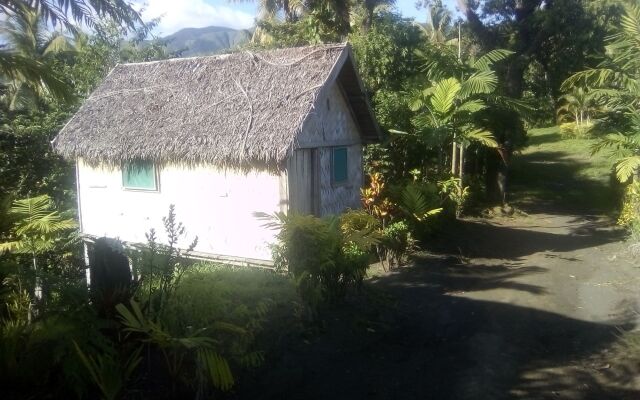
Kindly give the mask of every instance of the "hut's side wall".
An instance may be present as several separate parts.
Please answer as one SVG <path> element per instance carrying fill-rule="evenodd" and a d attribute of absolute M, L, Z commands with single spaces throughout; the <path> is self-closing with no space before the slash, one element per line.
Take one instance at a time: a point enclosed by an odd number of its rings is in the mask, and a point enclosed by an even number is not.
<path fill-rule="evenodd" d="M 349 208 L 357 208 L 361 207 L 360 190 L 363 184 L 362 143 L 358 125 L 338 83 L 336 83 L 326 91 L 324 99 L 320 99 L 313 113 L 307 121 L 298 140 L 299 149 L 295 153 L 293 159 L 299 158 L 301 152 L 313 153 L 313 179 L 300 174 L 302 179 L 309 179 L 313 184 L 311 191 L 312 195 L 314 212 L 319 215 L 337 214 Z M 347 158 L 348 178 L 346 182 L 335 184 L 332 179 L 332 149 L 342 147 L 347 148 Z M 291 191 L 296 187 L 303 187 L 305 183 L 290 181 Z"/>
<path fill-rule="evenodd" d="M 268 244 L 274 242 L 274 232 L 263 227 L 264 222 L 255 218 L 254 212 L 274 213 L 284 208 L 281 199 L 286 188 L 286 178 L 263 171 L 250 172 L 226 171 L 210 167 L 200 167 L 190 168 L 172 165 L 159 168 L 159 192 L 125 190 L 122 184 L 122 173 L 120 169 L 98 168 L 91 167 L 79 160 L 78 167 L 79 191 L 82 232 L 89 235 L 113 237 L 132 243 L 146 243 L 145 234 L 153 227 L 163 243 L 165 239 L 162 218 L 167 215 L 170 204 L 174 204 L 178 220 L 186 227 L 187 235 L 180 247 L 186 247 L 194 237 L 198 236 L 197 252 L 235 257 L 242 259 L 271 260 Z"/>

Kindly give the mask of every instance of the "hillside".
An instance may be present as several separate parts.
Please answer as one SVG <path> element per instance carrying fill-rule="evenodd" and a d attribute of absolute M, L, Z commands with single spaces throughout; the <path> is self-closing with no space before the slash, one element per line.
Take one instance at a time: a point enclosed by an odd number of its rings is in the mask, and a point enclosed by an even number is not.
<path fill-rule="evenodd" d="M 227 49 L 235 47 L 250 40 L 252 34 L 252 30 L 239 30 L 223 27 L 212 26 L 203 28 L 186 28 L 164 38 L 170 51 L 175 52 L 181 52 L 181 56 L 189 56 L 215 54 Z"/>

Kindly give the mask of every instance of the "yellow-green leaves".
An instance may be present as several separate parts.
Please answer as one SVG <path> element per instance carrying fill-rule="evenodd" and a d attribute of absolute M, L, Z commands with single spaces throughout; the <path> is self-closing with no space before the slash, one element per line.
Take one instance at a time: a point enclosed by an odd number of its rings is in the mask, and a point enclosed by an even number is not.
<path fill-rule="evenodd" d="M 631 156 L 620 159 L 617 163 L 615 167 L 617 179 L 621 182 L 625 182 L 631 178 L 640 167 L 640 156 Z"/>
<path fill-rule="evenodd" d="M 38 254 L 52 249 L 55 245 L 57 238 L 77 227 L 74 220 L 65 218 L 56 210 L 50 197 L 44 195 L 15 201 L 8 212 L 8 217 L 15 221 L 12 228 L 12 240 L 0 244 L 0 253 L 11 252 L 22 254 Z"/>
<path fill-rule="evenodd" d="M 479 129 L 468 131 L 464 132 L 464 138 L 470 141 L 474 141 L 479 143 L 487 147 L 493 148 L 497 148 L 498 144 L 495 138 L 491 132 L 486 131 Z"/>
<path fill-rule="evenodd" d="M 456 78 L 449 78 L 439 81 L 434 87 L 430 101 L 433 111 L 439 114 L 447 114 L 454 106 L 456 97 L 461 89 L 461 84 Z"/>

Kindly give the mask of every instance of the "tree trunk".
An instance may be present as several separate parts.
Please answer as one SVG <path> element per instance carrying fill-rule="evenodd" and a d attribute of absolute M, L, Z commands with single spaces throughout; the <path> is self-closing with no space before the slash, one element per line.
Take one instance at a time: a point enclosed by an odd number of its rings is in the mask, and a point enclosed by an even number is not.
<path fill-rule="evenodd" d="M 485 183 L 487 198 L 491 201 L 495 201 L 499 199 L 500 195 L 499 187 L 498 182 L 498 174 L 499 162 L 501 162 L 499 155 L 495 151 L 491 151 L 487 150 L 485 153 Z"/>
<path fill-rule="evenodd" d="M 461 189 L 463 186 L 464 172 L 465 152 L 465 145 L 461 143 L 460 145 L 459 166 L 459 173 L 460 183 Z"/>
<path fill-rule="evenodd" d="M 457 174 L 457 162 L 458 164 L 457 157 L 457 144 L 454 139 L 452 146 L 452 151 L 451 170 L 451 174 L 454 176 L 458 175 Z"/>

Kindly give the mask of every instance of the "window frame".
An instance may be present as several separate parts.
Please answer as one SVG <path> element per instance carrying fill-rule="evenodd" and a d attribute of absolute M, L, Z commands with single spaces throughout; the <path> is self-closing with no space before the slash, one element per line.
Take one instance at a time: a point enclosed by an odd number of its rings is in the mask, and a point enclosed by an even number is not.
<path fill-rule="evenodd" d="M 337 146 L 331 148 L 331 166 L 330 164 L 331 182 L 332 186 L 336 187 L 341 186 L 345 186 L 349 185 L 349 154 L 347 146 Z M 340 181 L 336 181 L 335 170 L 336 172 L 335 156 L 335 152 L 338 150 L 345 150 L 345 179 Z"/>
<path fill-rule="evenodd" d="M 142 192 L 159 193 L 160 191 L 160 186 L 159 171 L 158 167 L 156 163 L 152 161 L 138 160 L 133 160 L 121 164 L 121 179 L 122 189 L 126 191 Z M 125 173 L 127 166 L 136 163 L 140 163 L 149 162 L 153 170 L 154 188 L 148 188 L 127 186 L 125 183 Z"/>

